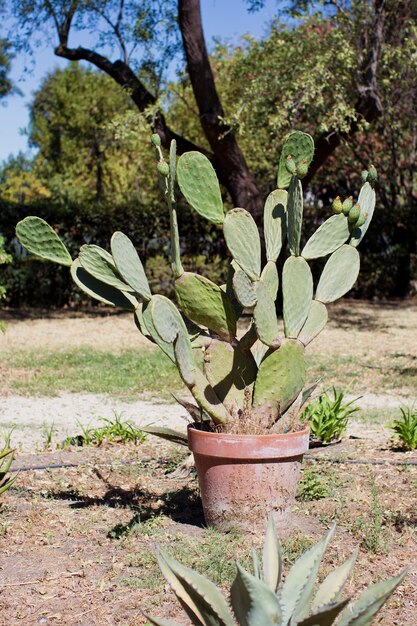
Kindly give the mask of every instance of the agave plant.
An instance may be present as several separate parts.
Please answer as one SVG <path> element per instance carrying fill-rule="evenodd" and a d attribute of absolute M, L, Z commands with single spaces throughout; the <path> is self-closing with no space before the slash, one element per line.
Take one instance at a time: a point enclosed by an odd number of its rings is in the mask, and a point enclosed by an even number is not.
<path fill-rule="evenodd" d="M 337 626 L 369 626 L 382 606 L 405 577 L 407 570 L 403 570 L 397 577 L 371 585 L 363 591 L 355 602 L 351 603 L 349 597 L 342 599 L 344 589 L 354 565 L 356 553 L 326 576 L 317 587 L 316 578 L 324 554 L 335 529 L 334 525 L 324 538 L 301 556 L 287 573 L 283 582 L 283 565 L 282 550 L 273 521 L 270 516 L 261 557 L 253 550 L 253 573 L 249 573 L 238 564 L 235 578 L 230 590 L 229 603 L 217 587 L 206 577 L 183 565 L 161 550 L 157 554 L 158 562 L 162 572 L 191 621 L 195 626 L 306 626 L 330 626 L 337 623 Z M 154 617 L 146 614 L 146 618 L 156 626 L 179 626 L 175 622 Z"/>
<path fill-rule="evenodd" d="M 266 198 L 264 213 L 266 262 L 262 268 L 261 241 L 256 223 L 250 213 L 243 208 L 233 208 L 225 213 L 219 182 L 210 161 L 198 152 L 184 153 L 177 162 L 175 142 L 171 144 L 169 162 L 164 159 L 158 134 L 152 137 L 158 152 L 158 171 L 164 186 L 171 221 L 171 265 L 174 277 L 177 306 L 164 296 L 151 293 L 142 263 L 131 240 L 120 231 L 111 237 L 110 252 L 96 245 L 83 245 L 77 258 L 73 259 L 62 241 L 51 227 L 39 217 L 27 217 L 17 225 L 16 232 L 20 243 L 37 256 L 70 267 L 73 280 L 84 292 L 102 302 L 132 311 L 139 330 L 152 341 L 174 362 L 197 404 L 188 406 L 194 419 L 209 420 L 219 431 L 240 432 L 244 422 L 250 434 L 287 431 L 298 417 L 308 394 L 304 389 L 306 381 L 305 348 L 326 325 L 328 315 L 326 305 L 341 297 L 351 289 L 359 275 L 360 257 L 357 247 L 368 229 L 375 206 L 375 168 L 364 174 L 364 182 L 355 205 L 352 198 L 334 200 L 333 213 L 301 247 L 303 200 L 301 180 L 306 174 L 314 152 L 314 143 L 309 135 L 296 130 L 286 138 L 278 168 L 277 189 Z M 202 217 L 221 227 L 232 258 L 227 284 L 218 286 L 204 276 L 184 271 L 181 261 L 176 202 L 176 182 L 185 198 Z M 280 336 L 276 308 L 279 279 L 276 262 L 286 237 L 290 254 L 284 265 L 281 279 L 283 299 L 284 338 Z M 308 261 L 329 256 L 315 289 Z M 238 321 L 244 309 L 251 314 L 249 329 L 242 337 L 238 333 Z M 196 357 L 197 349 L 203 350 L 203 362 Z"/>
<path fill-rule="evenodd" d="M 14 450 L 10 448 L 10 436 L 7 436 L 5 442 L 4 446 L 0 453 L 0 495 L 10 488 L 17 478 L 17 474 L 10 478 L 9 472 L 14 456 Z"/>

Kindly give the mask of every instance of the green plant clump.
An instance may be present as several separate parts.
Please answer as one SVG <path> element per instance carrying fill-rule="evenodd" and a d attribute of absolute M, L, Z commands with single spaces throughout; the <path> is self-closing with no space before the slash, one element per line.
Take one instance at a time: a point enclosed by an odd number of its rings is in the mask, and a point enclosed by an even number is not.
<path fill-rule="evenodd" d="M 356 553 L 334 570 L 317 587 L 316 580 L 321 562 L 334 531 L 334 526 L 322 540 L 304 553 L 293 565 L 282 582 L 283 568 L 282 549 L 273 522 L 270 517 L 261 558 L 253 549 L 253 574 L 249 573 L 238 564 L 236 576 L 230 590 L 229 604 L 218 588 L 206 577 L 183 565 L 161 550 L 157 555 L 159 567 L 191 621 L 195 626 L 274 626 L 330 626 L 337 621 L 338 626 L 369 626 L 374 617 L 406 575 L 407 569 L 394 578 L 374 584 L 363 591 L 354 603 L 350 603 L 350 598 L 342 598 L 343 591 L 354 565 Z M 146 615 L 147 619 L 156 626 L 178 626 L 173 622 Z"/>
<path fill-rule="evenodd" d="M 412 451 L 417 449 L 417 409 L 407 407 L 405 408 L 400 408 L 401 412 L 401 418 L 395 420 L 390 427 L 394 432 L 393 439 L 397 444 L 399 443 L 402 448 L 407 451 Z"/>
<path fill-rule="evenodd" d="M 352 405 L 360 398 L 356 398 L 348 402 L 343 402 L 345 393 L 341 390 L 338 392 L 334 386 L 332 389 L 333 397 L 327 392 L 321 394 L 317 401 L 308 405 L 302 416 L 302 421 L 308 421 L 310 428 L 310 433 L 313 441 L 324 444 L 339 440 L 346 429 L 350 416 L 361 409 Z"/>
<path fill-rule="evenodd" d="M 142 443 L 145 439 L 146 435 L 142 431 L 138 429 L 128 420 L 123 420 L 121 414 L 115 414 L 115 419 L 103 418 L 99 420 L 103 425 L 97 427 L 83 426 L 81 422 L 77 419 L 77 423 L 81 430 L 81 434 L 66 437 L 63 443 L 63 448 L 69 445 L 88 446 L 98 446 L 106 444 L 123 443 Z"/>
<path fill-rule="evenodd" d="M 290 431 L 298 423 L 302 408 L 312 389 L 306 391 L 305 348 L 326 325 L 328 315 L 326 305 L 340 298 L 352 288 L 359 274 L 360 257 L 357 247 L 366 233 L 375 207 L 374 180 L 364 182 L 354 208 L 350 198 L 340 213 L 338 208 L 301 247 L 303 195 L 301 182 L 313 157 L 314 143 L 309 135 L 296 130 L 286 137 L 278 167 L 278 188 L 269 194 L 264 205 L 264 228 L 267 262 L 262 266 L 261 241 L 256 223 L 250 213 L 243 208 L 233 208 L 225 213 L 218 179 L 210 160 L 198 152 L 186 152 L 177 161 L 175 141 L 171 143 L 168 161 L 163 156 L 158 135 L 154 135 L 152 140 L 158 154 L 157 170 L 165 192 L 171 223 L 171 266 L 175 282 L 176 305 L 164 296 L 152 293 L 141 261 L 134 245 L 126 235 L 118 231 L 111 237 L 110 252 L 96 245 L 82 245 L 77 258 L 73 259 L 63 242 L 46 222 L 36 217 L 28 217 L 17 224 L 16 233 L 20 243 L 36 256 L 69 267 L 75 283 L 85 292 L 99 301 L 131 311 L 138 329 L 173 361 L 197 404 L 187 404 L 194 421 L 203 420 L 206 426 L 227 432 L 258 434 Z M 232 258 L 226 284 L 217 285 L 206 277 L 184 269 L 181 260 L 177 219 L 176 182 L 184 197 L 200 216 L 222 227 L 226 243 Z M 314 286 L 309 262 L 320 257 L 328 257 L 318 284 Z M 280 281 L 282 286 L 284 337 L 280 336 L 276 312 L 276 300 Z M 286 238 L 290 254 L 279 278 L 276 262 Z M 238 321 L 245 309 L 251 316 L 249 328 L 242 338 L 237 336 Z"/>
<path fill-rule="evenodd" d="M 14 450 L 10 448 L 10 435 L 6 437 L 5 442 L 3 448 L 0 452 L 0 495 L 10 488 L 17 478 L 17 474 L 10 478 L 9 472 L 14 456 Z"/>

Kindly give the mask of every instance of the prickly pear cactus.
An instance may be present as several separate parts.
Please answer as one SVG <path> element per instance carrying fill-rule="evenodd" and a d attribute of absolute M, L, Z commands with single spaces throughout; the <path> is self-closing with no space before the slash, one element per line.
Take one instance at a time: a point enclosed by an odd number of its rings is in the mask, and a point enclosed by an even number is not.
<path fill-rule="evenodd" d="M 191 413 L 227 432 L 269 432 L 278 426 L 281 418 L 297 417 L 302 409 L 306 381 L 305 348 L 325 326 L 328 316 L 326 305 L 341 297 L 351 289 L 359 275 L 360 257 L 357 248 L 369 227 L 375 207 L 376 168 L 362 173 L 363 185 L 356 202 L 353 197 L 335 199 L 332 206 L 333 212 L 302 245 L 303 198 L 302 181 L 314 156 L 314 143 L 309 135 L 296 130 L 286 137 L 278 167 L 278 189 L 271 192 L 265 202 L 263 228 L 266 254 L 263 258 L 259 232 L 254 219 L 244 207 L 224 211 L 220 185 L 212 165 L 205 156 L 197 152 L 185 153 L 177 161 L 175 141 L 171 145 L 168 161 L 164 156 L 158 135 L 151 137 L 158 156 L 157 170 L 165 193 L 171 224 L 171 265 L 175 281 L 176 304 L 151 292 L 144 267 L 132 241 L 124 233 L 116 232 L 112 237 L 108 251 L 94 245 L 83 245 L 74 261 L 53 228 L 38 217 L 27 217 L 17 225 L 16 233 L 21 244 L 38 257 L 70 267 L 72 276 L 78 287 L 90 296 L 106 304 L 132 311 L 137 329 L 163 351 L 176 365 L 183 382 L 190 390 L 198 406 L 191 405 Z M 176 203 L 176 182 L 186 199 L 198 214 L 221 227 L 231 256 L 227 285 L 218 286 L 206 278 L 184 270 L 181 261 Z M 327 256 L 318 285 L 314 283 L 309 261 Z M 280 336 L 276 305 L 280 284 L 282 289 L 284 336 Z M 276 261 L 286 245 L 289 253 L 279 277 Z M 250 319 L 247 332 L 240 332 L 238 321 L 244 309 Z"/>

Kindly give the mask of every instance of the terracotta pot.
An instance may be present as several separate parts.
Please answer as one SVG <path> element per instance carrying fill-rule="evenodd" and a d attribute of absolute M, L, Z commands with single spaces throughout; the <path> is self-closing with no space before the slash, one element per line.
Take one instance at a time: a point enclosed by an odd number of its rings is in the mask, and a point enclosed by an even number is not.
<path fill-rule="evenodd" d="M 190 425 L 188 429 L 188 445 L 194 455 L 206 524 L 223 531 L 237 528 L 254 533 L 260 528 L 264 529 L 266 520 L 269 514 L 273 514 L 278 531 L 285 533 L 288 528 L 303 456 L 309 446 L 309 429 L 287 434 L 269 435 L 234 435 L 206 432 Z"/>

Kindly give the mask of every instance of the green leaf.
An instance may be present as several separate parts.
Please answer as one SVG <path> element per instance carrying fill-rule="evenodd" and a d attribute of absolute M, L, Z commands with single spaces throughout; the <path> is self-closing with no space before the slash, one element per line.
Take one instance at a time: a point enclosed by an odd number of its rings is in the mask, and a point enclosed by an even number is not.
<path fill-rule="evenodd" d="M 39 217 L 29 216 L 17 224 L 16 229 L 16 236 L 20 243 L 30 252 L 44 259 L 66 266 L 71 266 L 72 259 L 65 245 L 48 223 Z"/>
<path fill-rule="evenodd" d="M 71 266 L 71 276 L 78 287 L 89 296 L 106 304 L 134 311 L 138 304 L 136 298 L 132 295 L 122 291 L 99 280 L 94 277 L 81 266 L 79 259 L 75 259 Z"/>
<path fill-rule="evenodd" d="M 183 433 L 167 427 L 164 427 L 148 425 L 146 426 L 141 426 L 140 430 L 144 432 L 167 440 L 174 443 L 188 447 L 188 440 L 187 433 Z"/>
<path fill-rule="evenodd" d="M 121 232 L 117 231 L 113 235 L 111 239 L 111 249 L 116 268 L 123 279 L 136 293 L 146 300 L 151 299 L 151 294 L 142 263 L 136 250 L 133 244 L 129 238 Z"/>
<path fill-rule="evenodd" d="M 275 524 L 272 515 L 269 516 L 268 524 L 263 547 L 262 559 L 263 573 L 263 579 L 265 583 L 273 592 L 277 591 L 282 576 L 283 562 L 282 548 L 276 532 Z"/>
<path fill-rule="evenodd" d="M 345 607 L 349 601 L 349 598 L 340 602 L 327 605 L 322 607 L 322 609 L 314 613 L 301 621 L 297 622 L 297 626 L 332 626 L 337 618 L 341 612 Z"/>
<path fill-rule="evenodd" d="M 199 214 L 215 224 L 222 224 L 224 220 L 224 215 L 223 204 L 217 176 L 213 167 L 208 159 L 201 152 L 192 151 L 184 154 L 179 158 L 177 166 L 177 178 L 180 189 L 187 201 Z"/>
<path fill-rule="evenodd" d="M 231 602 L 234 613 L 240 626 L 275 626 L 281 624 L 281 607 L 277 597 L 268 587 L 265 583 L 248 573 L 238 564 L 237 567 L 237 574 L 231 589 Z"/>
<path fill-rule="evenodd" d="M 348 579 L 352 571 L 357 556 L 358 550 L 356 550 L 347 560 L 329 574 L 320 585 L 311 606 L 311 610 L 315 611 L 327 605 L 338 601 Z"/>

